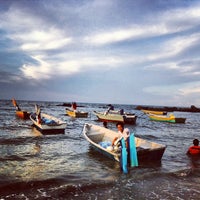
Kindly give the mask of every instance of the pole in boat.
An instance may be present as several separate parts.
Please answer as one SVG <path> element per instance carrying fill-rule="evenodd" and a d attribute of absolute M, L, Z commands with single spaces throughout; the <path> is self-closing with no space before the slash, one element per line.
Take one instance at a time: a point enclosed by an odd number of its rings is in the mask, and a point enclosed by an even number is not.
<path fill-rule="evenodd" d="M 135 137 L 133 133 L 131 133 L 129 137 L 129 155 L 130 165 L 131 167 L 135 167 L 138 166 L 138 160 L 136 147 L 135 142 Z"/>
<path fill-rule="evenodd" d="M 127 162 L 127 151 L 125 141 L 123 137 L 121 140 L 121 156 L 120 160 L 121 168 L 123 172 L 123 173 L 127 174 L 128 173 Z"/>

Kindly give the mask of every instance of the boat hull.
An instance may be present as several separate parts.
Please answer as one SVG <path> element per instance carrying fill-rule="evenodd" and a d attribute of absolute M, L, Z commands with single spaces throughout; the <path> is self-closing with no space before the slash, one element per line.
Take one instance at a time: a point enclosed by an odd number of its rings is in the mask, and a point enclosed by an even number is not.
<path fill-rule="evenodd" d="M 186 119 L 187 118 L 175 118 L 175 123 L 185 123 Z"/>
<path fill-rule="evenodd" d="M 71 117 L 78 118 L 87 118 L 88 116 L 88 112 L 76 111 L 71 110 L 67 109 L 66 110 L 66 114 Z"/>
<path fill-rule="evenodd" d="M 50 134 L 64 134 L 65 133 L 65 129 L 61 128 L 62 129 L 55 128 L 57 129 L 48 129 L 42 128 L 35 124 L 33 124 L 33 128 L 34 127 L 43 134 L 49 135 Z"/>
<path fill-rule="evenodd" d="M 126 124 L 135 124 L 136 122 L 137 116 L 132 114 L 128 114 L 124 115 L 116 114 L 110 113 L 112 114 L 107 113 L 109 114 L 105 114 L 98 112 L 94 111 L 94 113 L 97 117 L 99 121 L 114 122 L 122 122 Z"/>
<path fill-rule="evenodd" d="M 151 110 L 147 110 L 141 109 L 143 110 L 140 110 L 146 114 L 150 114 L 163 115 L 167 115 L 167 112 L 165 111 L 157 111 Z"/>
<path fill-rule="evenodd" d="M 119 162 L 120 162 L 120 153 L 118 152 L 107 150 L 107 149 L 100 146 L 99 143 L 103 141 L 109 141 L 111 142 L 116 136 L 117 138 L 118 133 L 114 131 L 95 125 L 87 124 L 85 124 L 83 130 L 83 134 L 86 139 L 90 144 L 92 148 L 99 152 L 107 157 Z M 139 163 L 150 162 L 160 162 L 166 148 L 166 145 L 158 144 L 154 142 L 147 141 L 143 139 L 136 137 L 135 136 L 137 155 Z"/>
<path fill-rule="evenodd" d="M 185 123 L 186 119 L 187 118 L 177 118 L 173 115 L 174 116 L 168 116 L 156 115 L 150 114 L 149 116 L 150 120 L 163 122 L 178 123 Z"/>
<path fill-rule="evenodd" d="M 25 119 L 30 119 L 30 113 L 26 111 L 16 111 L 16 116 L 22 119 L 27 120 Z"/>
<path fill-rule="evenodd" d="M 45 123 L 41 122 L 43 123 L 38 123 L 36 119 L 36 114 L 32 114 L 31 113 L 30 118 L 33 123 L 33 126 L 43 134 L 63 134 L 65 133 L 66 123 L 67 122 L 64 122 L 59 119 L 44 113 L 42 113 L 41 116 L 42 119 L 52 120 L 56 123 L 49 124 Z"/>

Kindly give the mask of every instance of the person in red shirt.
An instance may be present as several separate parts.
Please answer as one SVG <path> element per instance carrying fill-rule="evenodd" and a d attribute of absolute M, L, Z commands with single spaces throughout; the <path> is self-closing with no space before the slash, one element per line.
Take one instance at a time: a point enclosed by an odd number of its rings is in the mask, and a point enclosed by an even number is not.
<path fill-rule="evenodd" d="M 199 140 L 198 139 L 194 139 L 193 142 L 193 146 L 189 147 L 189 148 L 187 152 L 187 154 L 194 155 L 200 155 L 200 151 Z"/>

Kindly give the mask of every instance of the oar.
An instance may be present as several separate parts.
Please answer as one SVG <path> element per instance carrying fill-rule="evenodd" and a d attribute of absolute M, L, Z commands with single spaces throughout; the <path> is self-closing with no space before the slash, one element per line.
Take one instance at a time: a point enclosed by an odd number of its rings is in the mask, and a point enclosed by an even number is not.
<path fill-rule="evenodd" d="M 120 160 L 121 168 L 123 172 L 123 173 L 127 174 L 128 173 L 127 162 L 127 151 L 125 141 L 123 137 L 121 140 L 121 156 Z"/>
<path fill-rule="evenodd" d="M 12 102 L 15 108 L 17 105 L 16 101 L 13 97 Z"/>
<path fill-rule="evenodd" d="M 138 160 L 136 148 L 135 141 L 135 137 L 133 133 L 131 133 L 129 137 L 129 155 L 130 165 L 131 167 L 135 167 L 138 166 Z"/>
<path fill-rule="evenodd" d="M 35 106 L 36 114 L 39 115 L 40 113 L 40 108 L 36 103 Z"/>
<path fill-rule="evenodd" d="M 12 102 L 13 104 L 17 111 L 18 109 L 18 111 L 21 110 L 18 105 L 15 99 L 13 97 Z"/>

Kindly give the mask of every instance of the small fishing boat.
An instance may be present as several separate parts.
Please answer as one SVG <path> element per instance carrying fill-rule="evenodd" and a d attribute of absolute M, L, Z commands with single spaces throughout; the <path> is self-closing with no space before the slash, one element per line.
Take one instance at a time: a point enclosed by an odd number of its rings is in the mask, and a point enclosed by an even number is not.
<path fill-rule="evenodd" d="M 33 122 L 33 126 L 35 126 L 41 133 L 46 134 L 63 134 L 65 130 L 66 126 L 66 122 L 63 121 L 53 116 L 43 113 L 39 113 L 35 112 L 37 113 L 32 113 L 30 116 L 31 121 Z"/>
<path fill-rule="evenodd" d="M 22 110 L 18 111 L 16 109 L 16 116 L 22 119 L 27 120 L 25 119 L 30 119 L 30 112 Z"/>
<path fill-rule="evenodd" d="M 88 112 L 85 112 L 77 110 L 73 110 L 66 108 L 66 114 L 71 117 L 78 118 L 87 118 L 88 116 Z"/>
<path fill-rule="evenodd" d="M 122 122 L 126 124 L 135 124 L 136 122 L 137 116 L 135 114 L 125 113 L 121 114 L 120 112 L 116 111 L 111 111 L 107 113 L 105 111 L 105 113 L 94 111 L 94 113 L 97 117 L 99 121 L 114 122 Z"/>
<path fill-rule="evenodd" d="M 186 119 L 186 118 L 175 117 L 173 114 L 171 114 L 167 116 L 159 115 L 150 114 L 148 115 L 150 120 L 163 122 L 178 123 L 185 123 Z"/>
<path fill-rule="evenodd" d="M 163 115 L 167 115 L 167 111 L 163 111 L 151 110 L 146 110 L 142 109 L 143 110 L 140 110 L 146 114 L 150 114 Z"/>
<path fill-rule="evenodd" d="M 12 102 L 13 104 L 16 109 L 16 113 L 15 111 L 16 116 L 20 118 L 25 120 L 30 119 L 30 112 L 23 110 L 21 110 L 21 109 L 14 98 L 13 97 Z"/>
<path fill-rule="evenodd" d="M 115 149 L 109 147 L 111 146 L 106 146 L 105 143 L 109 144 L 111 144 L 114 138 L 118 136 L 118 133 L 112 130 L 99 126 L 85 123 L 83 130 L 83 134 L 85 138 L 95 150 L 110 158 L 119 162 L 120 162 L 120 152 L 114 148 Z M 136 137 L 135 138 L 135 143 L 137 154 L 139 165 L 141 161 L 142 162 L 157 162 L 161 161 L 163 155 L 166 148 L 166 145 L 164 145 L 149 141 Z M 102 143 L 104 143 L 103 147 Z"/>

